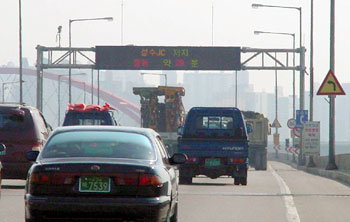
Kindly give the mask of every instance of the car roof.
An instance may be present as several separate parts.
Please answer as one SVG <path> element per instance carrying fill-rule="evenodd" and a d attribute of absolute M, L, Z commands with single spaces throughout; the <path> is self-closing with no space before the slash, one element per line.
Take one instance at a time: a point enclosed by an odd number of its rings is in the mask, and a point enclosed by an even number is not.
<path fill-rule="evenodd" d="M 124 132 L 137 133 L 149 136 L 150 137 L 159 135 L 157 132 L 152 129 L 148 128 L 135 127 L 117 126 L 112 126 L 92 125 L 74 125 L 76 126 L 71 126 L 57 127 L 53 133 L 53 134 L 66 132 L 79 131 L 109 131 Z"/>
<path fill-rule="evenodd" d="M 33 109 L 37 109 L 34 107 L 23 104 L 18 104 L 12 103 L 14 104 L 10 103 L 6 103 L 4 104 L 0 104 L 0 108 L 4 107 L 5 108 L 24 108 Z"/>

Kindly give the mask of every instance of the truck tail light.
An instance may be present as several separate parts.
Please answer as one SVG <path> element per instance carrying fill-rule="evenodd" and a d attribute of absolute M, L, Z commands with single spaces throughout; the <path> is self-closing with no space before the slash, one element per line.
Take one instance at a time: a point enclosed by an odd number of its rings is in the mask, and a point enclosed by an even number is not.
<path fill-rule="evenodd" d="M 245 161 L 245 159 L 243 158 L 229 158 L 229 162 L 232 163 L 238 164 L 246 162 Z"/>
<path fill-rule="evenodd" d="M 188 162 L 196 162 L 197 160 L 197 158 L 193 157 L 188 157 L 187 163 Z"/>

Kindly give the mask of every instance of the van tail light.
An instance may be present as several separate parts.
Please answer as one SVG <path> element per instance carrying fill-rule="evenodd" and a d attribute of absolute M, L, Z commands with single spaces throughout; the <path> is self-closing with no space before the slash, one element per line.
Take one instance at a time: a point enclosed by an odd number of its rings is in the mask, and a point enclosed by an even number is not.
<path fill-rule="evenodd" d="M 42 143 L 39 139 L 38 141 L 33 142 L 32 147 L 32 151 L 40 151 L 41 145 L 42 147 Z"/>
<path fill-rule="evenodd" d="M 245 161 L 245 159 L 243 158 L 229 158 L 229 162 L 232 163 L 238 164 L 246 162 Z"/>
<path fill-rule="evenodd" d="M 140 174 L 139 181 L 139 186 L 153 186 L 162 187 L 163 185 L 161 178 L 159 176 L 151 174 Z"/>
<path fill-rule="evenodd" d="M 118 174 L 114 177 L 114 181 L 117 186 L 136 186 L 138 185 L 139 175 L 137 174 Z"/>
<path fill-rule="evenodd" d="M 31 184 L 50 185 L 48 184 L 57 185 L 70 185 L 75 183 L 75 177 L 73 174 L 63 173 L 32 173 L 29 180 Z"/>

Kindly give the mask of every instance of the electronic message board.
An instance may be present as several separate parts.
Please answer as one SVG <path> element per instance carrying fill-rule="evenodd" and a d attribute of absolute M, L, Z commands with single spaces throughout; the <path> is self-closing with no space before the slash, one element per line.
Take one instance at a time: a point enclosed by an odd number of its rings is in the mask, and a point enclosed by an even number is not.
<path fill-rule="evenodd" d="M 142 46 L 96 46 L 96 62 L 95 69 L 116 70 L 240 70 L 241 66 L 240 55 L 241 51 L 240 47 L 185 47 Z"/>

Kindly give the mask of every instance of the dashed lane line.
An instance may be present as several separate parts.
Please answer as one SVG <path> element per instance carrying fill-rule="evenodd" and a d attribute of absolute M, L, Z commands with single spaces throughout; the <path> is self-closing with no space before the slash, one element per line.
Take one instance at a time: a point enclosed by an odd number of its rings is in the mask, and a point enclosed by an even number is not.
<path fill-rule="evenodd" d="M 275 178 L 277 181 L 280 188 L 281 193 L 288 194 L 288 195 L 283 196 L 284 202 L 286 209 L 286 213 L 287 221 L 290 222 L 300 222 L 300 218 L 296 207 L 294 201 L 293 197 L 291 194 L 291 192 L 288 186 L 285 182 L 281 176 L 280 177 L 269 163 L 268 166 L 272 174 Z"/>

